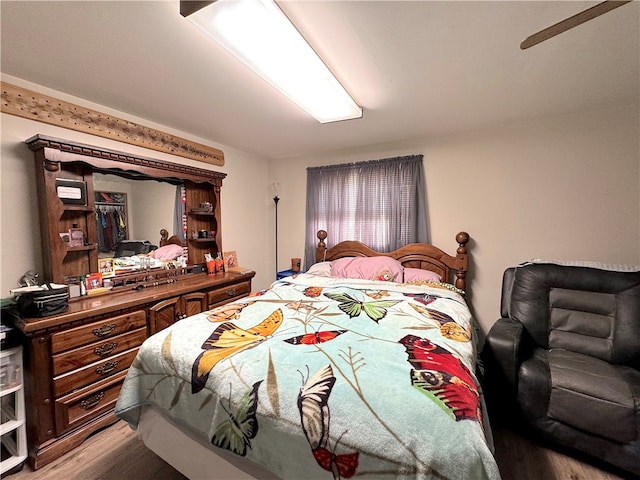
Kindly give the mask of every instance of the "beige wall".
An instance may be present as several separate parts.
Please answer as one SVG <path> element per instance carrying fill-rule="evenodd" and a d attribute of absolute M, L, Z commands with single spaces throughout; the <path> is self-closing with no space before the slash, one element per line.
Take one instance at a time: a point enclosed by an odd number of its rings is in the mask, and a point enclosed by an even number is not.
<path fill-rule="evenodd" d="M 424 154 L 424 161 L 432 242 L 450 253 L 456 251 L 455 234 L 463 229 L 471 235 L 472 270 L 469 276 L 471 289 L 469 301 L 484 333 L 498 317 L 502 273 L 506 267 L 533 258 L 569 260 L 587 260 L 640 264 L 639 123 L 638 106 L 619 106 L 562 116 L 519 122 L 479 131 L 389 145 L 381 145 L 352 150 L 270 162 L 271 181 L 278 178 L 282 191 L 278 214 L 285 220 L 280 224 L 280 268 L 285 268 L 290 257 L 303 255 L 306 166 L 348 162 L 410 154 Z"/>
<path fill-rule="evenodd" d="M 133 240 L 147 240 L 158 246 L 160 237 L 159 227 L 164 228 L 173 236 L 173 223 L 175 196 L 175 186 L 167 183 L 154 181 L 137 182 L 144 185 L 133 187 L 130 199 L 130 212 L 133 222 L 129 238 Z"/>
<path fill-rule="evenodd" d="M 32 269 L 42 271 L 42 261 L 33 154 L 23 142 L 34 134 L 42 134 L 151 157 L 177 163 L 187 164 L 222 172 L 228 175 L 223 184 L 221 206 L 222 210 L 223 248 L 237 250 L 241 264 L 255 269 L 257 274 L 254 280 L 254 288 L 265 288 L 274 278 L 269 264 L 271 256 L 267 239 L 268 224 L 265 212 L 270 199 L 266 181 L 268 174 L 268 164 L 266 159 L 217 144 L 137 118 L 11 77 L 3 75 L 3 81 L 28 88 L 135 122 L 221 149 L 225 154 L 225 166 L 219 167 L 84 134 L 5 114 L 1 114 L 0 185 L 0 296 L 6 297 L 25 271 Z M 154 236 L 150 240 L 160 240 L 155 227 L 148 231 Z M 173 200 L 171 196 L 170 203 L 172 208 Z"/>

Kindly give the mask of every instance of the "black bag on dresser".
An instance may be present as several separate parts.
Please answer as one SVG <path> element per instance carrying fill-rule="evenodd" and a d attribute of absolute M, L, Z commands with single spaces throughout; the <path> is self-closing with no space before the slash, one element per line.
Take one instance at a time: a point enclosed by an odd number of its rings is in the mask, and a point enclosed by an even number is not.
<path fill-rule="evenodd" d="M 18 294 L 17 299 L 18 309 L 22 317 L 43 317 L 63 313 L 68 311 L 69 293 L 67 285 L 59 285 L 47 283 L 36 289 L 30 288 L 28 291 L 14 292 Z"/>

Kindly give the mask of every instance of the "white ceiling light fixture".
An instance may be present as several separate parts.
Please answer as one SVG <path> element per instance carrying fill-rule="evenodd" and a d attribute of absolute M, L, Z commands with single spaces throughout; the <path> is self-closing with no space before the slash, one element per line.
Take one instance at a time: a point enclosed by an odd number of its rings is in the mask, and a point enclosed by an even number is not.
<path fill-rule="evenodd" d="M 241 61 L 300 107 L 322 123 L 361 118 L 363 114 L 362 108 L 356 103 L 273 0 L 219 0 L 212 2 L 197 2 L 181 0 L 180 13 L 235 57 Z"/>

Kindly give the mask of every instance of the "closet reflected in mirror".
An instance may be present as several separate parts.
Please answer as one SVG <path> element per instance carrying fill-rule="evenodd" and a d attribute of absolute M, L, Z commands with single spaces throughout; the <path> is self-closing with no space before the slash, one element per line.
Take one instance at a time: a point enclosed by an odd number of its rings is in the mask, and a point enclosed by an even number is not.
<path fill-rule="evenodd" d="M 127 193 L 119 192 L 101 191 L 95 190 L 95 206 L 97 226 L 96 230 L 97 234 L 99 254 L 100 257 L 111 257 L 115 256 L 119 245 L 124 241 L 129 239 L 127 227 L 128 223 L 127 216 Z"/>
<path fill-rule="evenodd" d="M 93 178 L 95 197 L 96 226 L 98 241 L 99 258 L 127 256 L 138 253 L 145 253 L 158 246 L 160 238 L 160 229 L 167 229 L 170 233 L 174 228 L 176 209 L 181 207 L 179 195 L 180 185 L 149 179 L 137 178 L 133 180 L 116 175 L 94 172 Z M 138 251 L 140 245 L 144 251 Z"/>

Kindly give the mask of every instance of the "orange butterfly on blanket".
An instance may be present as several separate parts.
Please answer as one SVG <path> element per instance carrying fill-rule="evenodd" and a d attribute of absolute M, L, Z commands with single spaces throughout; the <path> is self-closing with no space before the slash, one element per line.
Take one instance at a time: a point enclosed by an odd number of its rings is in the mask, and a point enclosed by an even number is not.
<path fill-rule="evenodd" d="M 197 393 L 203 389 L 211 371 L 217 363 L 240 352 L 256 346 L 265 340 L 276 331 L 283 321 L 282 309 L 278 309 L 257 325 L 245 330 L 227 321 L 219 325 L 201 347 L 204 351 L 196 358 L 192 368 L 192 393 Z"/>
<path fill-rule="evenodd" d="M 322 287 L 316 287 L 310 286 L 312 287 L 307 287 L 304 291 L 304 295 L 312 298 L 316 298 L 322 294 Z"/>
<path fill-rule="evenodd" d="M 472 331 L 470 327 L 466 328 L 466 329 L 454 321 L 452 317 L 442 312 L 424 307 L 410 302 L 411 307 L 422 315 L 434 320 L 440 324 L 440 332 L 444 337 L 460 342 L 467 342 L 471 340 Z"/>
<path fill-rule="evenodd" d="M 253 304 L 256 301 L 252 301 L 245 303 L 230 303 L 220 307 L 208 312 L 207 319 L 211 322 L 215 323 L 240 318 L 240 314 L 245 307 Z"/>

